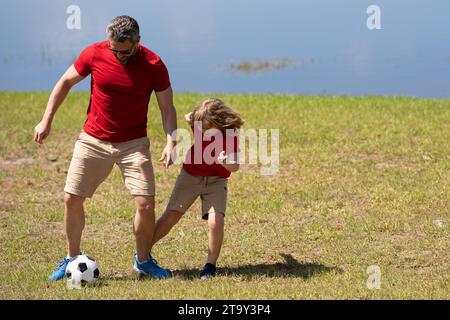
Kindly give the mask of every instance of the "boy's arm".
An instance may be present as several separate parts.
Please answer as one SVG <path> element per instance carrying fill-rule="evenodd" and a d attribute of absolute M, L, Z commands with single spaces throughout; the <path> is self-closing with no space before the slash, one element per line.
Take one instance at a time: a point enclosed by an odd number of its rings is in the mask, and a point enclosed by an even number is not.
<path fill-rule="evenodd" d="M 191 113 L 185 114 L 185 120 L 188 122 L 192 121 L 191 120 L 191 119 L 193 112 L 189 112 Z"/>
<path fill-rule="evenodd" d="M 225 154 L 225 151 L 222 151 L 218 157 L 218 162 L 227 170 L 231 172 L 235 172 L 239 170 L 240 166 L 238 162 L 238 155 L 239 154 L 235 153 L 228 155 Z"/>

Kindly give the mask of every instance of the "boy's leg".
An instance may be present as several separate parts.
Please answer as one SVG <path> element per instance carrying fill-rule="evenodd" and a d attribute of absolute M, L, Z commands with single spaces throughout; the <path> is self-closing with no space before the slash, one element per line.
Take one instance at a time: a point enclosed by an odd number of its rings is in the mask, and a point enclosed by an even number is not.
<path fill-rule="evenodd" d="M 211 264 L 215 266 L 219 256 L 224 236 L 224 218 L 226 210 L 227 196 L 227 179 L 218 177 L 209 177 L 208 179 L 202 195 L 202 218 L 208 221 L 208 258 L 207 263 Z"/>
<path fill-rule="evenodd" d="M 170 210 L 166 210 L 164 214 L 157 220 L 155 229 L 151 246 L 151 248 L 161 239 L 167 235 L 173 227 L 181 218 L 183 214 L 183 213 L 176 211 Z"/>
<path fill-rule="evenodd" d="M 202 177 L 194 176 L 190 175 L 182 169 L 176 181 L 168 204 L 164 214 L 159 218 L 156 224 L 155 231 L 152 241 L 152 246 L 166 235 L 181 218 L 182 216 L 194 202 L 200 194 Z"/>
<path fill-rule="evenodd" d="M 207 263 L 213 264 L 215 266 L 219 257 L 223 241 L 224 235 L 224 214 L 220 213 L 210 213 L 208 216 L 208 256 Z"/>

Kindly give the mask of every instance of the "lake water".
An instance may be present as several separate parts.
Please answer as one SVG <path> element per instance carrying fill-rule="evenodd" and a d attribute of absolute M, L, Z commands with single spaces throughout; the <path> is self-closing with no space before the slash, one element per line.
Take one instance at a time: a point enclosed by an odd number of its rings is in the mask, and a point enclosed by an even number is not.
<path fill-rule="evenodd" d="M 49 90 L 86 45 L 106 39 L 105 27 L 114 16 L 126 14 L 135 17 L 140 24 L 143 44 L 161 56 L 169 69 L 175 92 L 258 93 L 287 93 L 313 95 L 396 95 L 444 98 L 450 97 L 450 0 L 444 0 L 272 0 L 195 0 L 191 1 L 173 0 L 156 1 L 152 0 L 107 1 L 67 0 L 0 0 L 0 36 L 2 40 L 0 54 L 0 90 Z M 381 30 L 369 30 L 366 23 L 369 15 L 366 10 L 373 3 L 381 8 Z M 78 5 L 81 10 L 81 29 L 70 30 L 65 24 L 70 15 L 66 11 L 70 5 Z M 89 81 L 85 79 L 76 90 L 89 90 Z"/>

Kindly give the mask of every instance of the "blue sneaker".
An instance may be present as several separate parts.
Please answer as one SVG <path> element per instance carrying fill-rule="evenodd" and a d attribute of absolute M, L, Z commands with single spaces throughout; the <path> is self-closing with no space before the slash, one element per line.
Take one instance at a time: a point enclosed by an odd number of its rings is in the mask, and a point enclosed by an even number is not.
<path fill-rule="evenodd" d="M 69 262 L 77 257 L 76 255 L 75 257 L 68 259 L 70 258 L 63 258 L 60 263 L 56 270 L 48 277 L 49 282 L 50 281 L 57 281 L 63 279 L 65 276 L 66 269 Z M 80 252 L 80 255 L 82 255 L 82 252 Z"/>
<path fill-rule="evenodd" d="M 164 279 L 172 277 L 172 273 L 168 270 L 162 268 L 158 265 L 157 261 L 150 256 L 148 260 L 142 263 L 138 263 L 137 255 L 135 255 L 134 260 L 134 270 L 139 273 L 139 275 L 149 276 L 148 277 L 160 279 Z"/>
<path fill-rule="evenodd" d="M 60 280 L 64 278 L 67 266 L 70 261 L 70 259 L 68 258 L 63 258 L 60 263 L 56 270 L 48 277 L 49 282 L 50 281 L 56 281 Z"/>

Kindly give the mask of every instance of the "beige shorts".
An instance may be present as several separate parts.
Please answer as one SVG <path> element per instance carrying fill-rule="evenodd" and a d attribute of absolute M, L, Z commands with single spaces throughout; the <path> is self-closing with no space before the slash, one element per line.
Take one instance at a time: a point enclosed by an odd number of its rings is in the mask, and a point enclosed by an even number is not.
<path fill-rule="evenodd" d="M 79 136 L 75 146 L 71 163 L 68 172 L 66 183 L 64 190 L 65 192 L 83 197 L 92 197 L 98 186 L 107 178 L 116 163 L 119 167 L 126 186 L 130 191 L 132 195 L 142 195 L 155 196 L 155 185 L 153 169 L 149 147 L 149 139 L 145 137 L 119 143 L 112 143 L 94 138 L 83 131 Z"/>
<path fill-rule="evenodd" d="M 191 175 L 182 169 L 177 179 L 168 205 L 166 211 L 176 211 L 184 214 L 199 196 L 202 202 L 202 218 L 207 220 L 209 213 L 218 213 L 225 214 L 227 199 L 227 187 L 228 179 L 216 176 L 204 177 Z"/>

